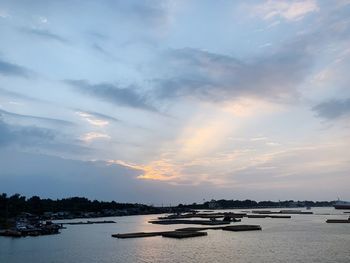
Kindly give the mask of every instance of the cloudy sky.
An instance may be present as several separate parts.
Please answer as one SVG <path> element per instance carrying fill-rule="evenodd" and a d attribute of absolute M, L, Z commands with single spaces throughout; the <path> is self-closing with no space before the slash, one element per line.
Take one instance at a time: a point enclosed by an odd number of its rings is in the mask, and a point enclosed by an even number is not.
<path fill-rule="evenodd" d="M 52 1 L 40 0 L 32 1 L 0 0 L 0 192 L 15 193 L 55 198 L 79 195 L 99 199 L 159 204 L 164 203 L 199 202 L 213 198 L 269 200 L 304 199 L 319 200 L 350 199 L 350 0 L 323 1 L 319 0 L 203 1 L 171 0 L 167 1 L 111 0 L 98 1 L 72 0 Z"/>

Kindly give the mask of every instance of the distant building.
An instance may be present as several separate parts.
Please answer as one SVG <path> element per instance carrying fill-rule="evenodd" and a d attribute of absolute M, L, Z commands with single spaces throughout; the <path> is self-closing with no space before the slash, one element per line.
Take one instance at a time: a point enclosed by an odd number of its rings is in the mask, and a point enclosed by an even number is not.
<path fill-rule="evenodd" d="M 208 204 L 208 208 L 211 209 L 216 209 L 220 206 L 219 205 L 213 198 Z"/>

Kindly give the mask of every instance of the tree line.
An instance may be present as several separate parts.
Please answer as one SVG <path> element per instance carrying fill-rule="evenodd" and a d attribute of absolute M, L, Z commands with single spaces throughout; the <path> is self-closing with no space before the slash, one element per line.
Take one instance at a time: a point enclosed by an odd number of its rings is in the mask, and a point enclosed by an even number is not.
<path fill-rule="evenodd" d="M 108 202 L 94 200 L 92 201 L 86 198 L 82 197 L 75 197 L 59 199 L 55 200 L 49 199 L 42 199 L 38 196 L 34 196 L 27 199 L 26 197 L 19 194 L 15 194 L 11 196 L 6 196 L 8 194 L 4 193 L 0 195 L 0 218 L 12 218 L 17 216 L 23 212 L 29 213 L 37 215 L 42 215 L 46 212 L 63 212 L 61 211 L 72 213 L 72 214 L 84 212 L 100 212 L 106 209 L 110 209 L 117 210 L 124 209 L 137 208 L 141 210 L 150 208 L 149 206 L 140 204 L 124 203 L 118 203 L 114 201 Z"/>
<path fill-rule="evenodd" d="M 213 209 L 211 208 L 220 209 L 249 208 L 268 208 L 291 207 L 326 207 L 333 206 L 334 201 L 296 201 L 292 200 L 278 201 L 257 201 L 246 199 L 248 200 L 228 200 L 222 199 L 220 200 L 213 200 L 204 202 L 201 204 L 196 203 L 184 205 L 185 204 L 180 204 L 179 207 L 184 207 L 194 209 Z"/>

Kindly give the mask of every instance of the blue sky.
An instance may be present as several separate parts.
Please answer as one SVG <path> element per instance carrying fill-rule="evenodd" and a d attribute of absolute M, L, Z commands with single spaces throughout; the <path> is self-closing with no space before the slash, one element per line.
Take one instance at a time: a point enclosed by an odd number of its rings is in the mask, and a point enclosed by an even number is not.
<path fill-rule="evenodd" d="M 332 200 L 338 197 L 349 200 L 350 174 L 350 91 L 349 87 L 350 53 L 350 1 L 343 0 L 249 1 L 108 1 L 12 1 L 0 0 L 0 192 L 16 193 L 54 198 L 77 195 L 100 199 L 153 203 L 199 202 L 213 198 L 272 200 L 287 199 L 305 199 Z"/>

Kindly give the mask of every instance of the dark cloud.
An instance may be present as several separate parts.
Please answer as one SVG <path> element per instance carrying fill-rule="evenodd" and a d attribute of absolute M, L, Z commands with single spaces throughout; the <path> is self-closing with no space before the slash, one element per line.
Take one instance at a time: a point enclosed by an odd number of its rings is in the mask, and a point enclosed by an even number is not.
<path fill-rule="evenodd" d="M 1 116 L 0 117 L 0 147 L 11 143 L 15 138 L 15 137 L 14 133 L 13 135 L 10 128 L 2 121 Z"/>
<path fill-rule="evenodd" d="M 48 30 L 33 28 L 21 28 L 20 31 L 30 35 L 44 39 L 49 40 L 57 41 L 62 43 L 66 43 L 69 41 L 59 35 L 52 32 Z"/>
<path fill-rule="evenodd" d="M 80 92 L 103 100 L 119 106 L 124 106 L 139 109 L 151 111 L 156 111 L 156 108 L 149 104 L 148 100 L 145 96 L 135 92 L 135 89 L 132 87 L 125 88 L 121 88 L 113 84 L 108 83 L 94 84 L 90 84 L 86 81 L 80 80 L 67 80 L 65 82 L 76 88 Z"/>
<path fill-rule="evenodd" d="M 0 75 L 10 76 L 29 77 L 30 75 L 30 71 L 24 67 L 8 62 L 5 61 L 0 59 Z"/>
<path fill-rule="evenodd" d="M 324 102 L 321 103 L 313 107 L 312 110 L 316 113 L 318 117 L 330 120 L 339 118 L 346 115 L 350 115 L 350 98 L 346 98 L 348 99 L 339 100 L 335 99 Z"/>
<path fill-rule="evenodd" d="M 58 130 L 39 127 L 31 125 L 22 125 L 10 124 L 6 122 L 2 119 L 0 114 L 0 148 L 13 149 L 20 149 L 33 150 L 42 152 L 42 151 L 51 153 L 56 154 L 87 154 L 91 153 L 92 149 L 81 144 L 76 140 L 70 136 L 65 135 L 65 134 Z"/>
<path fill-rule="evenodd" d="M 23 119 L 29 119 L 37 121 L 41 121 L 50 123 L 58 125 L 63 125 L 68 126 L 75 125 L 72 122 L 59 119 L 42 117 L 30 115 L 17 114 L 17 113 L 10 112 L 0 109 L 0 116 L 2 115 L 16 118 Z"/>
<path fill-rule="evenodd" d="M 52 193 L 56 196 L 77 195 L 86 195 L 92 198 L 101 197 L 105 198 L 113 196 L 114 197 L 129 199 L 133 196 L 131 189 L 135 188 L 135 183 L 141 185 L 134 178 L 138 175 L 133 170 L 117 165 L 113 165 L 109 166 L 105 163 L 99 162 L 87 162 L 69 159 L 65 159 L 53 156 L 28 152 L 24 153 L 10 149 L 0 149 L 0 185 L 7 191 L 19 191 L 24 194 L 38 194 L 52 197 Z M 100 194 L 103 188 L 107 195 Z"/>
<path fill-rule="evenodd" d="M 0 118 L 0 147 L 3 146 L 10 145 L 14 144 L 22 146 L 34 146 L 50 141 L 54 140 L 56 134 L 51 130 L 43 128 L 39 128 L 34 126 L 22 126 L 10 125 L 5 122 Z"/>
<path fill-rule="evenodd" d="M 296 45 L 290 48 L 287 47 L 278 51 L 250 61 L 241 61 L 233 57 L 190 48 L 169 51 L 165 56 L 165 58 L 170 66 L 165 74 L 170 77 L 155 80 L 158 96 L 165 98 L 181 96 L 195 96 L 205 100 L 219 101 L 231 99 L 244 96 L 254 96 L 274 100 L 287 100 L 295 98 L 298 94 L 297 90 L 297 86 L 304 80 L 312 65 L 312 58 L 301 43 L 300 48 Z"/>

